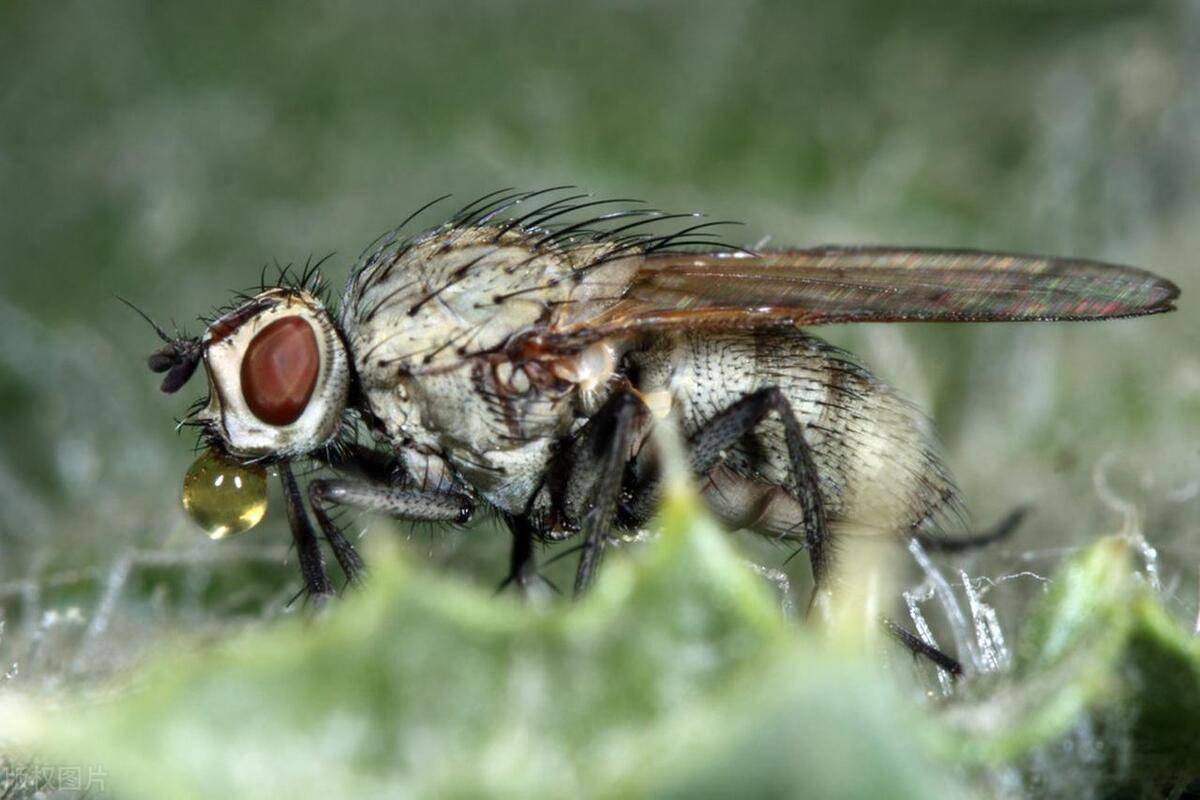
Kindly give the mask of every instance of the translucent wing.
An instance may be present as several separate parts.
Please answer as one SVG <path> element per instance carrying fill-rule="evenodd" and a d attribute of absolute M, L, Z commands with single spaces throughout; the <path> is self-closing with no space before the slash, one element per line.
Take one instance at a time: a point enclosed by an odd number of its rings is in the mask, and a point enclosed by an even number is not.
<path fill-rule="evenodd" d="M 803 326 L 850 322 L 1095 320 L 1169 312 L 1179 292 L 1174 284 L 1144 270 L 1084 260 L 970 251 L 876 247 L 824 248 L 750 254 L 672 253 L 647 256 L 619 300 L 597 317 L 550 330 L 547 339 L 590 340 L 621 334 L 672 328 L 721 329 Z"/>

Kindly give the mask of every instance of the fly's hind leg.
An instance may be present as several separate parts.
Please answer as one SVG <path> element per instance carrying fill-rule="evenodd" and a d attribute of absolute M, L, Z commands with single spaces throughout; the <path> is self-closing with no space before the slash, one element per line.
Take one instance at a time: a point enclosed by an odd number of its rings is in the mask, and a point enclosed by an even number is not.
<path fill-rule="evenodd" d="M 1014 533 L 1031 510 L 1029 506 L 1019 506 L 990 528 L 983 531 L 964 536 L 949 537 L 935 536 L 919 530 L 913 532 L 912 536 L 920 545 L 928 550 L 949 553 L 959 553 L 984 547 L 1007 538 Z"/>
<path fill-rule="evenodd" d="M 959 677 L 964 673 L 960 662 L 937 648 L 929 644 L 905 628 L 885 617 L 881 617 L 881 621 L 886 631 L 897 641 L 914 655 L 925 658 L 952 677 Z"/>
<path fill-rule="evenodd" d="M 789 463 L 789 490 L 802 507 L 804 539 L 809 553 L 815 585 L 822 588 L 830 568 L 830 536 L 820 491 L 817 471 L 810 448 L 803 435 L 803 430 L 783 392 L 776 387 L 766 387 L 746 396 L 715 416 L 691 438 L 689 450 L 691 467 L 695 474 L 707 474 L 723 460 L 726 451 L 754 429 L 772 410 L 778 415 L 784 427 Z"/>
<path fill-rule="evenodd" d="M 716 415 L 693 434 L 688 443 L 689 466 L 695 476 L 704 476 L 719 465 L 727 451 L 753 430 L 773 411 L 778 414 L 784 427 L 789 459 L 789 490 L 801 505 L 806 546 L 809 551 L 815 584 L 813 599 L 823 589 L 831 568 L 830 534 L 820 493 L 817 470 L 801 426 L 782 391 L 775 387 L 767 387 L 747 395 Z M 926 658 L 939 668 L 953 675 L 961 674 L 962 668 L 957 660 L 928 644 L 890 620 L 883 618 L 882 623 L 889 634 L 916 655 Z M 628 523 L 640 524 L 650 517 L 657 500 L 660 483 L 658 477 L 651 477 L 638 486 L 623 508 Z M 1003 535 L 1020 521 L 1020 515 L 1015 515 L 1000 526 Z M 773 571 L 760 565 L 752 565 L 752 569 L 771 580 Z M 786 610 L 788 598 L 784 589 L 784 605 Z"/>
<path fill-rule="evenodd" d="M 318 479 L 309 484 L 309 498 L 319 525 L 343 571 L 351 583 L 357 582 L 363 569 L 363 562 L 330 515 L 330 509 L 335 506 L 347 506 L 382 514 L 401 520 L 466 523 L 474 511 L 473 503 L 467 495 L 454 492 L 421 491 L 363 479 Z"/>
<path fill-rule="evenodd" d="M 886 617 L 880 617 L 884 630 L 915 657 L 924 658 L 954 678 L 962 675 L 963 669 L 959 661 L 932 645 L 924 641 L 915 634 Z M 746 565 L 759 576 L 770 583 L 777 592 L 780 600 L 781 612 L 786 619 L 793 618 L 795 599 L 786 573 L 753 561 L 746 561 Z"/>
<path fill-rule="evenodd" d="M 823 589 L 830 567 L 830 534 L 820 493 L 817 471 L 810 448 L 803 435 L 803 430 L 783 392 L 776 387 L 767 387 L 748 394 L 711 418 L 692 435 L 688 443 L 689 467 L 695 476 L 704 476 L 718 466 L 728 451 L 753 430 L 773 411 L 777 414 L 784 427 L 789 463 L 788 490 L 801 506 L 803 514 L 803 532 L 816 586 Z M 657 501 L 660 480 L 656 477 L 645 481 L 624 508 L 629 521 L 639 524 L 649 518 Z"/>

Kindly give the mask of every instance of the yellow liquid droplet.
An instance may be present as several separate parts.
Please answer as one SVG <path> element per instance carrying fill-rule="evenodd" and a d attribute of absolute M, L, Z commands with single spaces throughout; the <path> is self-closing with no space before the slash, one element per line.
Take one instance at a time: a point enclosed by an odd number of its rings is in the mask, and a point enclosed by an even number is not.
<path fill-rule="evenodd" d="M 221 539 L 249 530 L 261 521 L 267 508 L 266 471 L 262 466 L 239 464 L 217 451 L 210 449 L 205 452 L 191 465 L 183 480 L 182 499 L 184 508 L 195 522 L 214 540 Z"/>

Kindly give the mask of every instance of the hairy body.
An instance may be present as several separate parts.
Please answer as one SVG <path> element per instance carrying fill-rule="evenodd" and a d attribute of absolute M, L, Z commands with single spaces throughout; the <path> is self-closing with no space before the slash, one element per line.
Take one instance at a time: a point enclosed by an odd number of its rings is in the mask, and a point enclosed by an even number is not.
<path fill-rule="evenodd" d="M 191 418 L 222 459 L 278 463 L 307 591 L 318 596 L 332 592 L 291 461 L 315 458 L 343 471 L 344 478 L 311 480 L 306 499 L 344 573 L 355 579 L 362 564 L 330 513 L 332 506 L 351 506 L 413 520 L 466 522 L 480 506 L 496 509 L 514 534 L 510 578 L 522 586 L 536 573 L 533 542 L 577 536 L 583 540 L 575 590 L 586 587 L 613 528 L 642 526 L 653 510 L 658 484 L 653 428 L 668 419 L 686 436 L 685 454 L 710 506 L 729 526 L 796 541 L 808 549 L 818 585 L 828 577 L 833 539 L 844 534 L 927 536 L 959 512 L 959 500 L 924 416 L 849 356 L 805 332 L 809 326 L 847 322 L 1092 320 L 1172 311 L 1178 288 L 1144 270 L 1077 259 L 921 248 L 826 247 L 756 253 L 714 244 L 693 217 L 635 208 L 596 214 L 607 202 L 543 191 L 490 194 L 460 210 L 449 221 L 415 237 L 402 235 L 404 225 L 369 246 L 352 271 L 335 314 L 305 276 L 297 285 L 266 287 L 219 314 L 201 337 L 168 336 L 148 364 L 165 375 L 163 391 L 177 392 L 203 362 L 211 390 Z M 348 434 L 361 422 L 373 433 L 373 447 L 355 445 Z M 649 233 L 653 225 L 682 218 L 690 222 L 668 234 Z"/>
<path fill-rule="evenodd" d="M 924 416 L 893 389 L 856 363 L 850 355 L 802 332 L 766 332 L 718 336 L 691 333 L 656 341 L 648 349 L 630 354 L 630 363 L 640 367 L 638 385 L 642 392 L 667 391 L 673 413 L 685 435 L 693 436 L 706 422 L 741 398 L 770 386 L 783 392 L 804 430 L 819 477 L 818 483 L 827 521 L 836 531 L 893 534 L 935 525 L 947 511 L 955 511 L 958 501 L 953 482 L 938 456 L 930 427 Z M 775 537 L 791 536 L 803 527 L 802 509 L 788 491 L 788 455 L 783 424 L 769 417 L 730 451 L 722 464 L 710 473 L 703 492 L 711 507 L 730 527 L 751 529 Z"/>
<path fill-rule="evenodd" d="M 617 387 L 632 389 L 653 407 L 631 456 L 640 456 L 653 421 L 667 416 L 688 436 L 738 399 L 767 386 L 779 387 L 803 426 L 820 474 L 819 485 L 829 524 L 858 532 L 897 533 L 929 524 L 958 502 L 953 483 L 937 455 L 928 424 L 919 412 L 845 353 L 799 330 L 733 331 L 715 335 L 702 331 L 606 337 L 575 354 L 539 361 L 520 348 L 505 348 L 517 335 L 540 326 L 587 325 L 611 310 L 638 265 L 637 257 L 609 259 L 605 246 L 563 255 L 538 251 L 535 238 L 521 232 L 474 228 L 438 232 L 394 254 L 383 248 L 353 273 L 343 298 L 340 325 L 349 344 L 364 397 L 386 445 L 397 450 L 427 490 L 475 490 L 490 504 L 511 515 L 551 507 L 544 478 L 563 441 L 588 420 Z M 711 473 L 703 491 L 713 510 L 729 525 L 789 538 L 803 528 L 802 508 L 787 488 L 788 456 L 782 423 L 767 419 Z M 558 518 L 556 526 L 577 526 L 579 520 Z"/>

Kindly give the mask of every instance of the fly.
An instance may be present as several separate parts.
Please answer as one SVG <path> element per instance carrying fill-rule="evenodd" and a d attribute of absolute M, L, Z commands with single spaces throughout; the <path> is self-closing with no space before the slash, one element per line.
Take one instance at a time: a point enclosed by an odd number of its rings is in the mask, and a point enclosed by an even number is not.
<path fill-rule="evenodd" d="M 839 535 L 883 535 L 962 543 L 941 533 L 962 502 L 923 416 L 850 355 L 805 332 L 809 327 L 846 322 L 1098 320 L 1170 312 L 1179 291 L 1172 283 L 1140 269 L 1071 258 L 899 247 L 826 247 L 756 252 L 714 244 L 711 222 L 553 190 L 487 194 L 423 234 L 403 235 L 408 221 L 368 246 L 354 267 L 335 310 L 323 297 L 317 270 L 245 296 L 207 322 L 202 336 L 168 335 L 149 361 L 169 394 L 180 389 L 203 362 L 209 390 L 185 422 L 199 426 L 210 450 L 194 470 L 223 483 L 192 495 L 193 514 L 228 533 L 261 516 L 262 467 L 278 468 L 306 592 L 320 598 L 332 593 L 316 528 L 351 583 L 360 579 L 363 563 L 332 517 L 335 508 L 348 506 L 401 519 L 463 524 L 485 508 L 497 511 L 515 537 L 508 581 L 524 589 L 537 579 L 535 544 L 577 537 L 581 548 L 574 590 L 587 589 L 609 537 L 644 526 L 654 509 L 659 480 L 651 429 L 669 417 L 685 435 L 687 458 L 711 510 L 730 528 L 747 529 L 806 548 L 818 588 L 830 583 Z M 313 460 L 335 472 L 299 488 L 292 465 Z M 370 445 L 355 442 L 360 424 L 372 433 Z M 653 232 L 666 221 L 678 226 L 668 234 Z"/>

